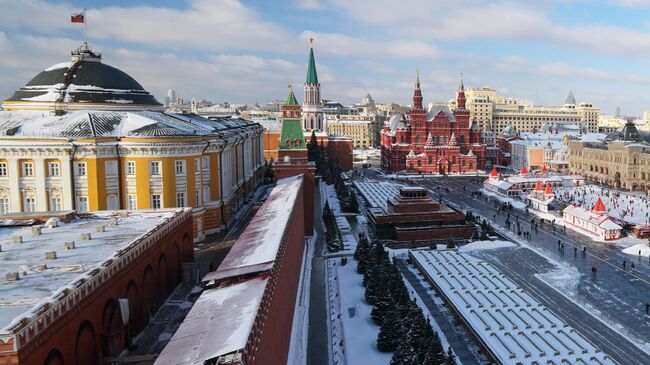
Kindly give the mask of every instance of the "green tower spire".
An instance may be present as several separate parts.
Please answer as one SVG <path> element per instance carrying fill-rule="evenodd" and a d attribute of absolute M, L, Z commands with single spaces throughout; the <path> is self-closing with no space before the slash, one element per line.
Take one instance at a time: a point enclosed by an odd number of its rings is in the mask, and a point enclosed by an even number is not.
<path fill-rule="evenodd" d="M 318 84 L 318 79 L 315 62 L 313 47 L 313 38 L 310 38 L 310 53 L 309 58 L 307 75 L 306 82 L 308 84 Z"/>
<path fill-rule="evenodd" d="M 300 106 L 296 98 L 291 85 L 288 86 L 289 92 L 287 98 L 284 104 L 284 106 Z"/>

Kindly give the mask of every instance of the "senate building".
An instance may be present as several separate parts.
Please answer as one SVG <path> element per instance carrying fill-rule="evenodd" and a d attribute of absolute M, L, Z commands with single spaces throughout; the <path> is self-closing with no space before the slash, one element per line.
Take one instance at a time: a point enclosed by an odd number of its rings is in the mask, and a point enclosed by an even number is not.
<path fill-rule="evenodd" d="M 130 210 L 192 207 L 195 240 L 228 227 L 234 213 L 261 181 L 263 161 L 263 129 L 259 124 L 238 118 L 207 119 L 191 114 L 165 113 L 161 104 L 134 79 L 123 71 L 103 63 L 100 54 L 83 45 L 71 54 L 71 60 L 46 68 L 4 102 L 0 114 L 0 215 L 18 215 L 35 212 L 75 210 L 79 212 L 126 209 Z"/>

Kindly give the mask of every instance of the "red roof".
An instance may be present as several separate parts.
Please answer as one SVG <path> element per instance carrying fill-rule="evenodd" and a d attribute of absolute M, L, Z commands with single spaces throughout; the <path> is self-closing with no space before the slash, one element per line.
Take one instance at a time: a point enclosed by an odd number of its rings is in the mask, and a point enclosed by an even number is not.
<path fill-rule="evenodd" d="M 525 166 L 522 166 L 521 171 L 520 169 L 520 174 L 522 174 L 523 175 L 528 173 L 528 172 Z"/>
<path fill-rule="evenodd" d="M 498 177 L 498 172 L 496 168 L 497 167 L 493 167 L 493 168 L 490 174 L 491 177 Z"/>
<path fill-rule="evenodd" d="M 543 166 L 541 172 L 543 173 L 547 173 L 548 171 L 547 167 L 544 165 Z"/>
<path fill-rule="evenodd" d="M 544 192 L 545 195 L 550 195 L 554 194 L 553 190 L 550 184 L 548 183 L 547 182 Z"/>
<path fill-rule="evenodd" d="M 538 180 L 535 186 L 534 190 L 537 191 L 542 191 L 543 189 L 541 181 Z"/>
<path fill-rule="evenodd" d="M 607 213 L 607 209 L 602 201 L 600 197 L 599 197 L 597 201 L 594 206 L 593 205 L 592 211 L 597 212 Z"/>

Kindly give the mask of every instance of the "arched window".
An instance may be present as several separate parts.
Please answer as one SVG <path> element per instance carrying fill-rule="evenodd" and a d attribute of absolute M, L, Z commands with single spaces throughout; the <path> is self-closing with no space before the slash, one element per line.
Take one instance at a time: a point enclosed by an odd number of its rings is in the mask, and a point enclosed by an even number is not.
<path fill-rule="evenodd" d="M 433 162 L 432 158 L 430 155 L 428 158 L 428 163 L 430 166 Z"/>
<path fill-rule="evenodd" d="M 295 139 L 294 142 L 294 146 L 299 147 L 300 145 L 301 144 L 299 139 Z"/>
<path fill-rule="evenodd" d="M 417 166 L 420 167 L 422 167 L 422 161 L 420 160 L 417 161 Z"/>
<path fill-rule="evenodd" d="M 286 144 L 285 142 L 286 147 L 291 147 L 291 140 L 287 139 L 289 140 L 286 140 Z"/>

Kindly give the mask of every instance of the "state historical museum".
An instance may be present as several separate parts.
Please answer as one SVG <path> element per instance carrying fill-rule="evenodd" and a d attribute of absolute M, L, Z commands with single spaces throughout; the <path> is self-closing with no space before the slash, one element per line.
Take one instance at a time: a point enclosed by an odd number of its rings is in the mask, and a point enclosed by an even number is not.
<path fill-rule="evenodd" d="M 472 173 L 485 168 L 487 146 L 480 143 L 481 131 L 475 122 L 470 124 L 470 111 L 466 109 L 466 102 L 462 78 L 457 98 L 457 108 L 452 111 L 445 107 L 434 107 L 428 111 L 421 106 L 423 101 L 418 74 L 413 99 L 413 106 L 407 113 L 393 115 L 381 131 L 381 162 L 383 171 L 396 172 L 449 173 Z"/>

